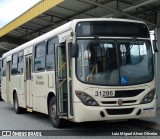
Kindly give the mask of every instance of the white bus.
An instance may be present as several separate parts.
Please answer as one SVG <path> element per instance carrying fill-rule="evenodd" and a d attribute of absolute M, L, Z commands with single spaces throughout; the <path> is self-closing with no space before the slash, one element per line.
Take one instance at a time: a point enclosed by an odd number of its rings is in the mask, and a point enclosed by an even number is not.
<path fill-rule="evenodd" d="M 95 19 L 77 19 L 69 22 L 55 29 L 16 48 L 2 55 L 2 98 L 7 102 L 14 105 L 15 111 L 17 114 L 21 112 L 22 108 L 30 112 L 35 111 L 48 114 L 54 127 L 63 127 L 66 119 L 74 122 L 97 121 L 129 119 L 139 119 L 145 117 L 154 117 L 156 114 L 156 104 L 155 81 L 153 54 L 149 32 L 145 23 L 138 21 L 122 19 L 114 19 L 99 18 Z"/>

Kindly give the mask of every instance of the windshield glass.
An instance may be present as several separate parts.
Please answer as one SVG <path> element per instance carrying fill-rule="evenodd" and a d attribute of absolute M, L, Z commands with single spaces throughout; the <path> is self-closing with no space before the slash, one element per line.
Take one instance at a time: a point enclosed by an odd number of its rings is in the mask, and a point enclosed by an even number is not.
<path fill-rule="evenodd" d="M 79 49 L 79 51 L 77 59 L 77 67 L 76 65 L 78 79 L 86 83 L 102 85 L 133 85 L 148 82 L 152 80 L 153 78 L 154 73 L 153 66 L 153 56 L 150 41 L 140 40 L 122 40 L 90 39 L 91 40 L 83 39 L 85 40 L 79 39 L 77 42 Z"/>

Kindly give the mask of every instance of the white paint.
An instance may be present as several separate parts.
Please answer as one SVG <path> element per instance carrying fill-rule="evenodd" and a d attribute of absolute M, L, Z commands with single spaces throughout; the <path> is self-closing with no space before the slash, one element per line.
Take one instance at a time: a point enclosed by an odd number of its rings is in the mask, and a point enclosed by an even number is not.
<path fill-rule="evenodd" d="M 24 55 L 27 55 L 32 53 L 33 47 L 32 46 L 25 49 L 24 50 Z"/>
<path fill-rule="evenodd" d="M 71 30 L 70 30 L 66 32 L 59 35 L 58 34 L 59 39 L 59 43 L 65 42 L 67 39 L 71 39 Z"/>
<path fill-rule="evenodd" d="M 10 61 L 11 61 L 12 56 L 11 55 L 7 57 L 7 62 Z"/>

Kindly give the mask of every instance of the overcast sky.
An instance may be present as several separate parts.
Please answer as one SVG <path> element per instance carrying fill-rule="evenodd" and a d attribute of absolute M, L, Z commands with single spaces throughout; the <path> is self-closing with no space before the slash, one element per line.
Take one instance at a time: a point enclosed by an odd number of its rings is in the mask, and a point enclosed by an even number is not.
<path fill-rule="evenodd" d="M 41 0 L 0 0 L 0 28 L 1 28 L 13 20 L 17 17 L 21 15 L 23 13 L 29 9 Z"/>

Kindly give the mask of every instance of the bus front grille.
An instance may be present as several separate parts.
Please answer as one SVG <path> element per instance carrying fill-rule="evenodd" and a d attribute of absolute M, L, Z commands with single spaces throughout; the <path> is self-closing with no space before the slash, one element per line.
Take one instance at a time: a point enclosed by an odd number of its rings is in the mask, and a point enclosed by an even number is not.
<path fill-rule="evenodd" d="M 137 90 L 119 90 L 115 91 L 115 98 L 129 97 L 134 97 L 138 95 L 144 91 L 144 89 L 139 89 Z"/>
<path fill-rule="evenodd" d="M 109 98 L 120 98 L 130 97 L 134 97 L 138 95 L 144 91 L 146 89 L 139 89 L 135 90 L 116 90 L 115 92 L 115 96 Z M 108 97 L 109 96 L 105 97 L 103 98 L 108 98 Z"/>
<path fill-rule="evenodd" d="M 105 104 L 117 104 L 117 101 L 103 101 L 100 103 Z M 123 101 L 123 105 L 124 104 L 136 103 L 136 100 L 125 100 L 127 101 Z"/>
<path fill-rule="evenodd" d="M 133 112 L 134 108 L 127 108 L 123 109 L 106 109 L 107 113 L 110 115 L 122 115 L 131 114 Z"/>

